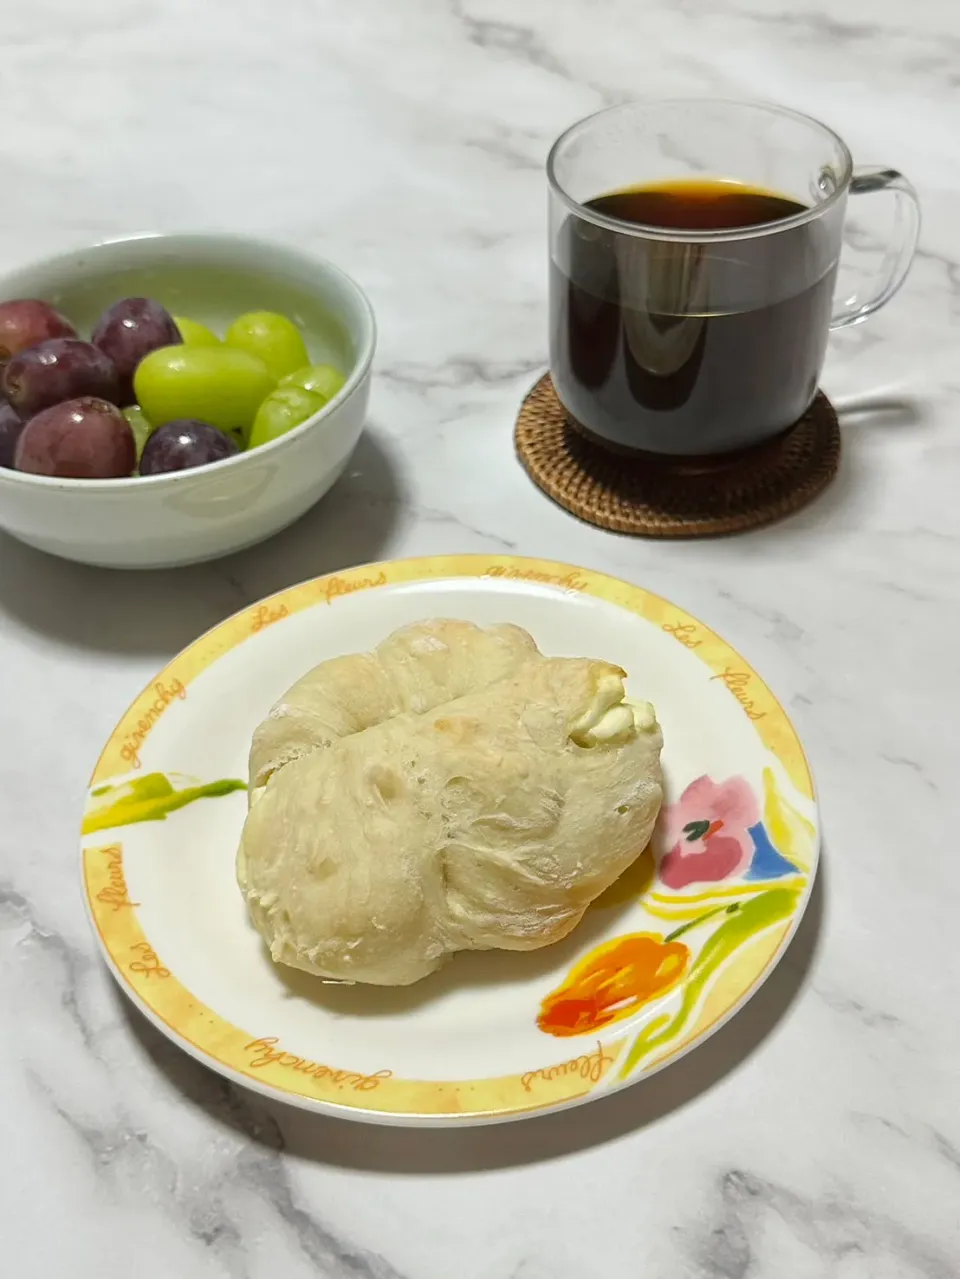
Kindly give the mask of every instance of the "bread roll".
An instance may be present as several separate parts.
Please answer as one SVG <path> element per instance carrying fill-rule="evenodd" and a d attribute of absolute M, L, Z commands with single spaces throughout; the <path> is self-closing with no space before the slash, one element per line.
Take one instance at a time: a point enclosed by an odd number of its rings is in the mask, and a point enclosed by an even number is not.
<path fill-rule="evenodd" d="M 389 637 L 375 652 L 325 661 L 294 685 L 256 731 L 251 752 L 250 805 L 238 855 L 238 878 L 252 921 L 269 945 L 273 960 L 331 979 L 390 985 L 408 985 L 432 973 L 456 950 L 497 948 L 526 951 L 556 942 L 576 927 L 588 905 L 634 861 L 648 842 L 662 799 L 659 759 L 662 738 L 651 706 L 625 703 L 622 670 L 601 661 L 543 657 L 527 633 L 511 625 L 483 629 L 458 621 L 432 621 L 405 628 Z"/>

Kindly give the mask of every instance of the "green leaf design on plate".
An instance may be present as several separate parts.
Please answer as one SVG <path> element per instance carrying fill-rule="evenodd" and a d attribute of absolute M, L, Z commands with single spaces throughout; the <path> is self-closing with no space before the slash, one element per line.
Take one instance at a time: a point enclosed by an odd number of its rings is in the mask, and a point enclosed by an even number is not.
<path fill-rule="evenodd" d="M 693 842 L 705 836 L 711 825 L 711 821 L 702 819 L 687 823 L 683 828 L 683 832 L 686 837 L 688 842 Z"/>
<path fill-rule="evenodd" d="M 199 799 L 215 797 L 246 789 L 246 783 L 238 779 L 225 779 L 177 789 L 164 773 L 151 773 L 139 778 L 112 786 L 99 786 L 90 795 L 103 801 L 84 815 L 81 833 L 86 834 L 145 821 L 164 821 L 168 814 Z M 116 795 L 112 802 L 107 796 Z"/>
<path fill-rule="evenodd" d="M 742 903 L 737 913 L 729 916 L 705 943 L 692 966 L 684 987 L 681 1005 L 674 1015 L 657 1017 L 641 1030 L 634 1041 L 619 1072 L 619 1077 L 626 1080 L 641 1060 L 656 1048 L 668 1042 L 682 1029 L 710 979 L 730 956 L 747 940 L 758 932 L 793 915 L 799 898 L 800 888 L 781 887 L 770 890 Z"/>

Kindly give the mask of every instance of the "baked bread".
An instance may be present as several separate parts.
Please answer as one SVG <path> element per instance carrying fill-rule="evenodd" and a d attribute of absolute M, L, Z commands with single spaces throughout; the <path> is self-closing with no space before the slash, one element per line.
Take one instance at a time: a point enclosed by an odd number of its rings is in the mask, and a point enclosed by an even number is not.
<path fill-rule="evenodd" d="M 324 661 L 293 686 L 255 732 L 250 757 L 250 806 L 238 855 L 238 878 L 252 921 L 267 942 L 274 960 L 327 978 L 385 985 L 408 985 L 431 973 L 458 949 L 529 950 L 552 944 L 574 929 L 590 903 L 632 863 L 648 843 L 662 798 L 659 756 L 662 740 L 652 707 L 624 702 L 623 671 L 602 661 L 544 657 L 521 628 L 439 620 L 402 628 L 372 652 Z"/>

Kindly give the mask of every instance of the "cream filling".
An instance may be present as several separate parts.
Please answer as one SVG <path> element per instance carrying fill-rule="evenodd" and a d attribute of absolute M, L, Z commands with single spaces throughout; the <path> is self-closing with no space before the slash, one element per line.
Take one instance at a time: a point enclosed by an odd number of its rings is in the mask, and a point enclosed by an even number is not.
<path fill-rule="evenodd" d="M 584 742 L 589 745 L 619 743 L 629 739 L 635 733 L 651 731 L 657 725 L 653 706 L 648 702 L 633 702 L 625 698 L 622 703 L 611 708 L 602 714 L 598 721 L 582 734 Z"/>
<path fill-rule="evenodd" d="M 569 734 L 574 743 L 586 747 L 624 742 L 637 732 L 650 731 L 656 727 L 656 718 L 653 706 L 648 702 L 637 702 L 625 697 L 622 680 L 617 676 L 610 674 L 600 678 L 596 692 L 588 707 L 572 725 Z"/>

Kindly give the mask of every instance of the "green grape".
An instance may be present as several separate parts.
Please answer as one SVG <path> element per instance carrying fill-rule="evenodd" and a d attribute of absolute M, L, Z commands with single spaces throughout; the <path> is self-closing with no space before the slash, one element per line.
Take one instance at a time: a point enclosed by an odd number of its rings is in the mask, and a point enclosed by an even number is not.
<path fill-rule="evenodd" d="M 136 447 L 136 455 L 138 462 L 143 450 L 144 446 L 154 428 L 138 405 L 131 405 L 121 411 L 132 430 Z"/>
<path fill-rule="evenodd" d="M 319 364 L 304 367 L 282 378 L 280 383 L 282 387 L 298 387 L 322 396 L 327 400 L 332 399 L 345 385 L 346 379 L 342 373 L 331 365 Z"/>
<path fill-rule="evenodd" d="M 228 345 L 247 352 L 263 360 L 271 374 L 278 379 L 308 364 L 309 357 L 303 338 L 294 324 L 283 315 L 265 311 L 242 314 L 227 330 L 225 341 Z"/>
<path fill-rule="evenodd" d="M 220 344 L 220 340 L 213 331 L 206 326 L 194 320 L 184 317 L 174 316 L 174 321 L 185 345 L 192 346 L 215 346 Z"/>
<path fill-rule="evenodd" d="M 260 405 L 250 433 L 248 448 L 258 447 L 282 436 L 321 409 L 326 404 L 322 397 L 298 387 L 281 387 L 272 392 Z"/>
<path fill-rule="evenodd" d="M 264 398 L 274 389 L 275 381 L 262 361 L 247 353 L 219 343 L 216 347 L 179 345 L 159 349 L 146 356 L 135 371 L 134 386 L 137 401 L 150 421 L 157 427 L 177 418 L 189 418 L 201 420 L 223 431 L 238 429 L 248 431 Z"/>

